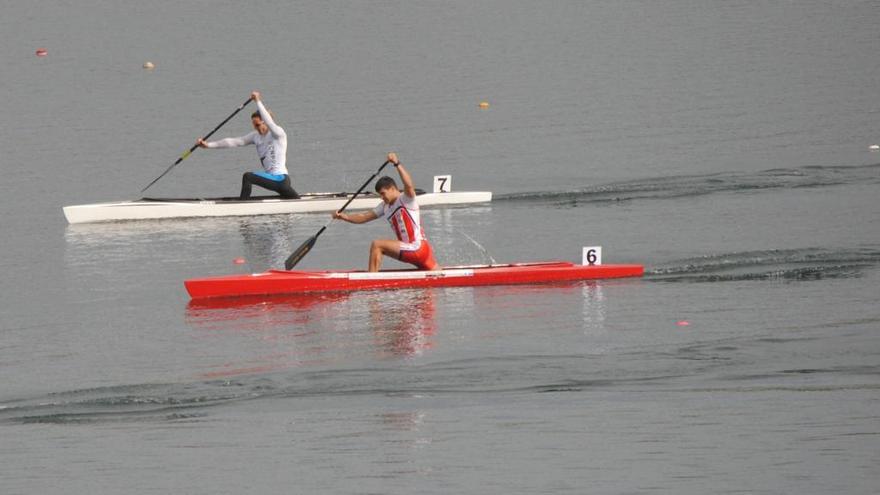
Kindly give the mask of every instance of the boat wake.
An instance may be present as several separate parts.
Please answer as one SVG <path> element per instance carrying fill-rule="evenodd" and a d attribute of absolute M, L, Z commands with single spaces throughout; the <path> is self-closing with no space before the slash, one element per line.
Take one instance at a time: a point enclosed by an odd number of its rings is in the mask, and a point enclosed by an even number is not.
<path fill-rule="evenodd" d="M 4 403 L 0 410 L 0 423 L 24 423 L 70 424 L 127 421 L 169 420 L 201 417 L 206 413 L 193 410 L 231 401 L 241 398 L 234 392 L 216 388 L 199 390 L 195 385 L 139 384 L 95 388 L 56 393 L 40 398 L 18 400 Z"/>
<path fill-rule="evenodd" d="M 720 346 L 715 340 L 699 345 L 692 345 L 663 354 L 654 346 L 633 350 L 641 366 L 635 368 L 620 360 L 620 355 L 515 355 L 452 360 L 400 371 L 394 368 L 331 369 L 242 375 L 235 378 L 172 384 L 131 384 L 69 391 L 0 403 L 0 424 L 50 424 L 61 425 L 162 422 L 207 422 L 212 411 L 247 401 L 267 400 L 348 398 L 354 400 L 370 396 L 402 398 L 453 395 L 483 396 L 494 394 L 577 393 L 626 390 L 631 393 L 650 391 L 707 391 L 706 383 L 689 381 L 688 376 L 703 375 L 707 372 L 706 364 L 716 363 L 728 368 L 735 364 L 738 347 L 730 343 Z M 865 376 L 876 376 L 879 368 L 871 366 L 851 368 L 803 369 L 784 368 L 771 370 L 757 377 L 744 371 L 728 371 L 723 385 L 712 385 L 714 393 L 725 391 L 738 394 L 750 390 L 831 391 L 849 389 L 877 390 L 878 384 L 864 381 Z M 855 378 L 839 383 L 800 383 L 799 376 L 818 373 L 832 373 Z M 671 370 L 658 356 L 673 360 L 677 365 Z M 772 383 L 753 383 L 756 379 L 783 378 Z M 586 358 L 594 365 L 589 373 L 583 368 Z M 876 324 L 876 320 L 865 320 L 858 324 Z M 691 367 L 681 367 L 682 362 L 691 363 Z"/>
<path fill-rule="evenodd" d="M 565 206 L 594 203 L 608 203 L 637 200 L 660 200 L 692 197 L 716 193 L 780 189 L 813 188 L 852 184 L 880 184 L 880 164 L 858 166 L 816 166 L 768 170 L 757 172 L 727 172 L 703 175 L 688 175 L 651 178 L 597 185 L 565 191 L 527 192 L 495 195 L 494 201 L 533 202 L 543 202 Z"/>
<path fill-rule="evenodd" d="M 586 391 L 625 387 L 649 387 L 664 383 L 672 376 L 644 369 L 627 372 L 617 368 L 610 362 L 599 371 L 585 375 L 582 370 L 585 354 L 564 355 L 518 355 L 454 360 L 406 369 L 380 367 L 278 371 L 240 375 L 232 378 L 182 383 L 120 385 L 70 391 L 8 401 L 0 404 L 0 424 L 57 424 L 61 425 L 159 422 L 201 422 L 219 408 L 247 401 L 381 396 L 386 397 L 421 397 L 425 396 L 507 394 Z M 554 362 L 555 366 L 546 366 L 548 361 Z"/>
<path fill-rule="evenodd" d="M 763 250 L 709 255 L 674 261 L 667 264 L 646 269 L 644 277 L 648 280 L 666 282 L 711 282 L 756 280 L 797 281 L 860 277 L 866 270 L 875 269 L 880 265 L 880 249 L 873 247 L 850 249 L 829 249 L 813 248 L 782 250 Z"/>

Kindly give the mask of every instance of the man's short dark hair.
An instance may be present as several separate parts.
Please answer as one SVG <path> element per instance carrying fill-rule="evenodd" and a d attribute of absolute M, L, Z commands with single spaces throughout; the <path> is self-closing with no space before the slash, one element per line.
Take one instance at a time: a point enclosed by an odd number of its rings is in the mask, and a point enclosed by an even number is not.
<path fill-rule="evenodd" d="M 378 194 L 382 190 L 391 187 L 398 189 L 396 182 L 390 176 L 384 176 L 376 181 L 375 186 L 375 190 Z"/>
<path fill-rule="evenodd" d="M 252 119 L 256 117 L 259 117 L 262 121 L 263 119 L 261 114 L 258 109 L 257 111 L 252 112 L 251 117 Z M 272 118 L 273 120 L 275 119 L 275 115 L 274 114 L 271 110 L 267 110 L 269 114 Z"/>

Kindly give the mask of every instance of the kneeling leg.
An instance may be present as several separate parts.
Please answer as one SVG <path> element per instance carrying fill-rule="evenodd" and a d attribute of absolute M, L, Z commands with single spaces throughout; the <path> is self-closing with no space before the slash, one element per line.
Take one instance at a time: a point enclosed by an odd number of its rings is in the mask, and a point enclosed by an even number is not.
<path fill-rule="evenodd" d="M 369 264 L 369 272 L 375 272 L 380 269 L 383 255 L 391 257 L 395 259 L 399 259 L 400 247 L 400 241 L 396 240 L 374 240 L 371 245 Z"/>

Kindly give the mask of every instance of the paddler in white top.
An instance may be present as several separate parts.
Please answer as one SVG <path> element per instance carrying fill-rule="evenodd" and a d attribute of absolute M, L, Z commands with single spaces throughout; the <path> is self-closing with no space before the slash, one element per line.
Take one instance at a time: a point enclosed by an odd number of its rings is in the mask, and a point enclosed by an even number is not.
<path fill-rule="evenodd" d="M 287 135 L 283 128 L 275 122 L 271 113 L 267 110 L 262 101 L 260 92 L 254 91 L 251 95 L 252 99 L 257 103 L 258 110 L 251 115 L 254 131 L 244 136 L 208 142 L 201 138 L 196 141 L 201 148 L 225 148 L 238 147 L 252 144 L 256 145 L 263 171 L 253 172 L 243 173 L 240 199 L 245 200 L 250 198 L 252 184 L 276 192 L 284 198 L 295 199 L 300 197 L 292 187 L 288 171 L 286 167 Z"/>
<path fill-rule="evenodd" d="M 383 255 L 414 265 L 421 270 L 440 270 L 434 257 L 432 249 L 426 238 L 420 222 L 419 207 L 416 198 L 416 192 L 411 176 L 400 163 L 396 153 L 388 153 L 387 160 L 396 167 L 404 187 L 402 192 L 391 177 L 385 176 L 376 181 L 375 189 L 383 201 L 375 209 L 350 215 L 337 211 L 332 216 L 350 223 L 361 224 L 383 217 L 389 221 L 396 235 L 397 240 L 383 239 L 374 240 L 370 247 L 369 272 L 375 272 L 380 269 Z"/>

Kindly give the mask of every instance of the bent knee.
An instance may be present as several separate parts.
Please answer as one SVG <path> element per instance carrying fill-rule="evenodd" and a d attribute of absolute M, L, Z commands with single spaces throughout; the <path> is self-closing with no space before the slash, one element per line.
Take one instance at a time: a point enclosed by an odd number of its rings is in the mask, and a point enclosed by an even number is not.
<path fill-rule="evenodd" d="M 400 249 L 399 242 L 391 240 L 384 240 L 380 239 L 372 241 L 371 247 L 371 251 L 376 252 L 377 251 L 390 256 L 396 256 Z"/>

